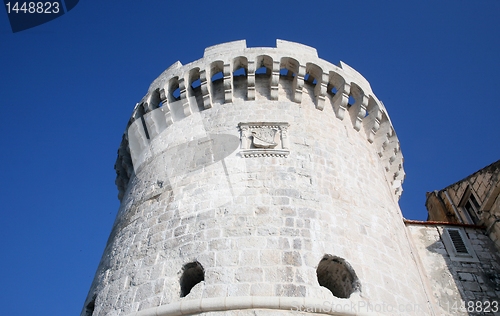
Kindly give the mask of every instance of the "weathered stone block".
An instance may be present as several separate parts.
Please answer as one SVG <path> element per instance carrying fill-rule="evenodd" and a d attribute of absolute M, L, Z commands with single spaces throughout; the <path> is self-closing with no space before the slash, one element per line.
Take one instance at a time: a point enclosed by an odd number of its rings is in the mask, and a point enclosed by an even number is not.
<path fill-rule="evenodd" d="M 475 281 L 474 276 L 470 273 L 458 273 L 460 280 L 465 281 Z"/>
<path fill-rule="evenodd" d="M 295 251 L 291 252 L 284 252 L 283 255 L 282 260 L 282 264 L 289 265 L 297 266 L 301 266 L 302 264 L 301 256 L 299 252 Z"/>

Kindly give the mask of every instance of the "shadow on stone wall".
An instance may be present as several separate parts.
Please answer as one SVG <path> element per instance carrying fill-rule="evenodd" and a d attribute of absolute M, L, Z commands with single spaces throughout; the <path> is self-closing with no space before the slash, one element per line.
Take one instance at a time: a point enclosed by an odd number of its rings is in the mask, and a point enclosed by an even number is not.
<path fill-rule="evenodd" d="M 477 229 L 452 227 L 452 229 L 460 229 L 466 250 L 475 255 L 471 258 L 457 258 L 453 252 L 457 250 L 448 243 L 445 236 L 447 227 L 426 227 L 427 238 L 434 234 L 434 242 L 425 248 L 428 252 L 422 260 L 431 286 L 435 302 L 445 313 L 453 315 L 474 315 L 500 313 L 500 258 L 492 241 L 485 235 L 483 230 Z"/>

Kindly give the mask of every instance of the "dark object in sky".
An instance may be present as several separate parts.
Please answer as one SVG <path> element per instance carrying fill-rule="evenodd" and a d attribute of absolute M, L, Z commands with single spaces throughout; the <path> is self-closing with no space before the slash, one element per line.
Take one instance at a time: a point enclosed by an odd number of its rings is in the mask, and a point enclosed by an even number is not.
<path fill-rule="evenodd" d="M 62 0 L 41 2 L 43 1 L 14 1 L 4 0 L 4 4 L 13 33 L 19 32 L 28 29 L 32 28 L 53 20 L 63 15 L 72 9 L 78 4 L 79 0 L 66 0 L 63 2 Z"/>

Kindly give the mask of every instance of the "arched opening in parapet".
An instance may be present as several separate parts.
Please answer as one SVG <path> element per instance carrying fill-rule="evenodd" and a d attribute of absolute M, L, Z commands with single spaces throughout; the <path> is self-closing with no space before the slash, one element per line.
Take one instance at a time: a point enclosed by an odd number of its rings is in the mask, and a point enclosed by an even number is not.
<path fill-rule="evenodd" d="M 352 95 L 349 95 L 347 107 L 350 107 L 355 104 L 356 100 L 355 99 Z"/>
<path fill-rule="evenodd" d="M 149 110 L 146 112 L 152 111 L 162 106 L 162 102 L 161 102 L 159 89 L 157 89 L 152 92 L 149 102 Z"/>
<path fill-rule="evenodd" d="M 280 71 L 280 75 L 279 82 L 280 86 L 279 88 L 284 91 L 286 96 L 290 101 L 294 101 L 294 94 L 296 82 L 296 73 L 291 70 L 287 68 L 281 68 Z"/>
<path fill-rule="evenodd" d="M 198 261 L 194 261 L 186 264 L 183 266 L 183 270 L 182 275 L 180 279 L 180 284 L 181 290 L 180 297 L 184 297 L 188 295 L 193 287 L 197 284 L 204 280 L 204 270 L 202 266 Z"/>
<path fill-rule="evenodd" d="M 365 97 L 365 94 L 361 87 L 356 84 L 352 82 L 351 85 L 349 98 L 348 102 L 348 106 L 357 105 L 358 105 L 362 104 Z M 359 114 L 357 113 L 352 113 L 357 116 Z M 359 106 L 358 109 L 360 110 Z"/>
<path fill-rule="evenodd" d="M 317 85 L 318 81 L 317 80 L 314 76 L 309 73 L 305 73 L 307 74 L 304 77 L 304 85 L 303 89 L 305 90 L 313 103 L 313 104 L 317 104 L 317 97 L 319 94 L 319 85 Z M 304 94 L 303 96 L 303 101 L 304 99 Z"/>
<path fill-rule="evenodd" d="M 293 71 L 286 68 L 281 68 L 280 71 L 280 75 L 281 77 L 292 78 L 296 76 L 296 75 Z"/>
<path fill-rule="evenodd" d="M 187 96 L 190 100 L 191 106 L 193 106 L 191 99 L 192 98 L 194 97 L 196 101 L 196 106 L 198 111 L 200 111 L 204 109 L 203 104 L 203 99 L 201 87 L 200 73 L 200 69 L 197 67 L 190 70 L 188 78 L 187 92 Z"/>
<path fill-rule="evenodd" d="M 201 87 L 201 81 L 199 78 L 197 79 L 191 83 L 191 88 L 194 90 Z"/>
<path fill-rule="evenodd" d="M 170 79 L 167 85 L 166 91 L 167 101 L 170 109 L 171 117 L 173 121 L 177 121 L 185 117 L 181 102 L 176 102 L 180 100 L 180 92 L 179 79 L 177 76 Z"/>
<path fill-rule="evenodd" d="M 224 67 L 224 63 L 221 61 L 216 61 L 212 63 L 211 62 L 209 76 L 210 74 L 210 87 L 209 91 L 211 98 L 213 104 L 223 104 L 225 98 L 224 93 L 225 95 L 224 88 L 224 75 L 223 71 Z"/>
<path fill-rule="evenodd" d="M 236 99 L 246 100 L 248 93 L 248 62 L 247 58 L 243 56 L 240 56 L 233 59 L 232 66 L 233 72 L 232 77 L 233 75 L 233 84 L 232 88 L 233 96 Z"/>
<path fill-rule="evenodd" d="M 216 73 L 212 76 L 211 81 L 213 83 L 217 81 L 218 80 L 219 80 L 223 79 L 224 75 L 223 77 L 223 73 L 224 72 L 220 71 Z"/>
<path fill-rule="evenodd" d="M 168 86 L 168 102 L 172 103 L 176 101 L 180 100 L 180 89 L 178 79 L 178 77 L 173 77 L 175 78 L 170 79 Z"/>
<path fill-rule="evenodd" d="M 270 74 L 270 70 L 267 68 L 263 66 L 259 68 L 255 71 L 256 76 L 257 75 L 268 75 Z"/>
<path fill-rule="evenodd" d="M 365 118 L 366 117 L 370 115 L 370 113 L 373 113 L 375 117 L 379 114 L 378 113 L 379 106 L 375 100 L 372 96 L 370 96 L 366 110 Z"/>
<path fill-rule="evenodd" d="M 294 96 L 297 82 L 297 74 L 299 70 L 299 65 L 298 61 L 292 58 L 288 57 L 283 57 L 280 62 L 280 89 L 284 90 L 287 98 L 292 101 L 296 100 Z"/>
<path fill-rule="evenodd" d="M 327 88 L 327 91 L 332 97 L 336 95 L 338 91 L 338 89 L 330 83 L 329 84 Z"/>
<path fill-rule="evenodd" d="M 367 112 L 366 106 L 368 106 L 367 102 L 368 98 L 363 90 L 360 86 L 353 82 L 351 82 L 350 86 L 350 93 L 348 103 L 349 114 L 354 128 L 359 131 L 361 126 L 360 125 L 360 120 L 363 121 L 366 116 Z"/>
<path fill-rule="evenodd" d="M 172 93 L 172 94 L 174 98 L 174 99 L 179 100 L 180 100 L 180 89 L 178 86 Z"/>
<path fill-rule="evenodd" d="M 330 101 L 330 105 L 331 105 L 336 115 L 340 115 L 343 116 L 343 107 L 347 105 L 342 105 L 343 100 L 343 96 L 347 87 L 345 83 L 345 79 L 339 74 L 333 71 L 329 71 L 327 90 L 326 98 Z"/>
<path fill-rule="evenodd" d="M 212 90 L 211 92 L 212 102 L 217 103 L 224 103 L 224 93 L 223 80 L 224 82 L 223 76 L 224 78 L 223 73 L 222 71 L 217 71 L 211 78 L 211 82 Z"/>
<path fill-rule="evenodd" d="M 146 112 L 146 108 L 148 107 L 147 103 L 142 103 L 138 105 L 138 106 L 135 110 L 133 115 L 134 119 L 134 121 L 140 121 L 145 135 L 147 139 L 150 139 L 148 129 L 145 121 L 144 116 Z"/>
<path fill-rule="evenodd" d="M 96 295 L 94 294 L 91 301 L 85 306 L 85 316 L 92 316 L 95 308 L 95 305 Z"/>
<path fill-rule="evenodd" d="M 257 57 L 255 62 L 256 64 L 255 79 L 255 83 L 256 99 L 271 99 L 271 77 L 273 66 L 273 60 L 270 56 L 262 55 Z"/>
<path fill-rule="evenodd" d="M 321 93 L 321 84 L 323 71 L 318 65 L 311 63 L 306 63 L 306 74 L 304 77 L 304 88 L 307 92 L 312 102 L 317 105 L 319 100 L 318 99 Z"/>
<path fill-rule="evenodd" d="M 255 72 L 256 75 L 265 75 L 270 76 L 272 71 L 273 63 L 273 59 L 269 56 L 265 55 L 261 55 L 256 58 L 256 66 L 257 68 Z"/>
<path fill-rule="evenodd" d="M 351 294 L 359 290 L 360 288 L 360 284 L 355 272 L 349 263 L 342 258 L 333 255 L 325 254 L 319 263 L 316 271 L 319 285 L 325 287 L 330 290 L 333 295 L 340 298 L 349 298 Z"/>
<path fill-rule="evenodd" d="M 304 82 L 307 83 L 314 85 L 316 85 L 317 84 L 317 80 L 313 76 L 308 73 L 307 73 L 304 78 Z"/>
<path fill-rule="evenodd" d="M 241 76 L 246 77 L 247 73 L 246 74 L 246 69 L 242 67 L 238 69 L 233 72 L 233 77 L 236 77 Z"/>

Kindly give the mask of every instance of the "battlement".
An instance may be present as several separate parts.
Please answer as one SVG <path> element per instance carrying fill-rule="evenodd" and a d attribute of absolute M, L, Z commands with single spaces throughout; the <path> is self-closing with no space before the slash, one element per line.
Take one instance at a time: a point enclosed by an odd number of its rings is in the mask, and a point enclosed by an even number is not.
<path fill-rule="evenodd" d="M 244 40 L 216 45 L 206 48 L 203 58 L 185 65 L 176 62 L 161 74 L 150 86 L 146 95 L 136 104 L 121 143 L 115 167 L 117 174 L 116 182 L 121 200 L 132 175 L 148 157 L 145 153 L 154 139 L 165 130 L 177 122 L 196 113 L 230 103 L 236 104 L 263 100 L 271 102 L 290 101 L 303 106 L 313 106 L 318 111 L 324 111 L 326 107 L 330 107 L 338 120 L 349 120 L 354 130 L 364 135 L 380 158 L 386 172 L 386 177 L 397 199 L 402 193 L 401 185 L 404 179 L 403 160 L 398 139 L 383 104 L 374 94 L 367 80 L 355 70 L 342 62 L 336 66 L 318 57 L 316 49 L 305 45 L 277 39 L 276 48 L 261 47 L 248 49 Z"/>

